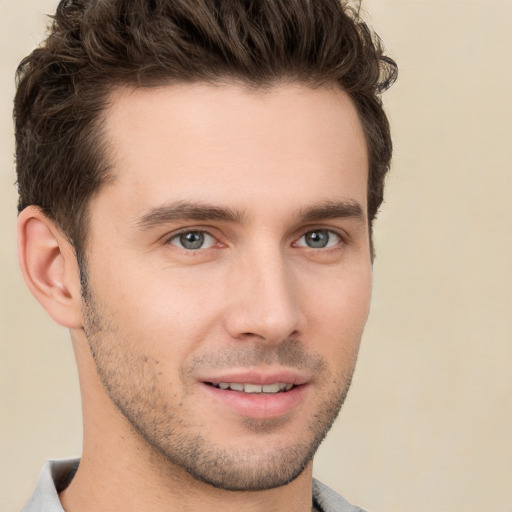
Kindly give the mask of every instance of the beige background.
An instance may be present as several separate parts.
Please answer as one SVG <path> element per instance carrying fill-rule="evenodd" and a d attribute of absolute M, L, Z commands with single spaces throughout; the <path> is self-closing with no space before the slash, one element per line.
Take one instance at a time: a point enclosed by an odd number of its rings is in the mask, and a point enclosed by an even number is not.
<path fill-rule="evenodd" d="M 366 332 L 353 388 L 340 419 L 318 454 L 315 474 L 350 499 L 374 512 L 481 511 L 512 511 L 512 300 L 511 216 L 512 168 L 512 1 L 366 0 L 371 21 L 400 65 L 400 80 L 384 99 L 392 121 L 396 152 L 386 200 L 376 231 L 377 250 L 372 316 Z M 43 460 L 79 454 L 81 431 L 78 387 L 68 334 L 50 321 L 24 287 L 15 258 L 15 200 L 12 126 L 10 116 L 15 65 L 41 38 L 46 21 L 43 14 L 54 10 L 56 0 L 0 0 L 1 75 L 0 92 L 0 213 L 1 259 L 0 274 L 1 400 L 0 509 L 6 512 L 18 509 L 30 493 Z"/>

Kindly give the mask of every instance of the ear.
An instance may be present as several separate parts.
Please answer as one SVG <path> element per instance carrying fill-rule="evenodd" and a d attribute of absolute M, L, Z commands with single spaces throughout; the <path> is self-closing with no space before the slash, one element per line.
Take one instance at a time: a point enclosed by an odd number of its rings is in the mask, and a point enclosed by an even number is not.
<path fill-rule="evenodd" d="M 20 213 L 18 220 L 18 256 L 21 269 L 26 283 L 34 296 L 56 322 L 68 328 L 82 328 L 81 307 L 80 278 L 78 266 L 74 249 L 56 225 L 36 206 L 29 206 Z"/>

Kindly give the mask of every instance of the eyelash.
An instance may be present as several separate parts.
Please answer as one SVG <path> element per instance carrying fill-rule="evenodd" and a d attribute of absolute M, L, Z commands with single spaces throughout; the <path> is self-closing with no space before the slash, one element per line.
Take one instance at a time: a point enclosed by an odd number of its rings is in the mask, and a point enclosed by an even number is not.
<path fill-rule="evenodd" d="M 206 230 L 198 229 L 190 229 L 186 230 L 183 230 L 175 234 L 168 238 L 166 243 L 174 246 L 188 253 L 193 253 L 212 249 L 215 245 L 220 243 L 217 238 Z M 345 237 L 339 233 L 331 229 L 323 228 L 317 228 L 315 229 L 310 229 L 302 234 L 292 245 L 296 247 L 301 247 L 315 251 L 321 251 L 336 250 L 337 247 L 345 243 Z M 204 241 L 198 248 L 187 248 L 182 245 L 174 244 L 173 241 L 179 240 L 182 236 L 191 234 L 199 235 L 204 238 L 211 238 L 213 243 L 211 243 L 210 247 L 203 247 Z M 305 244 L 299 244 L 300 241 L 309 234 L 313 234 L 326 233 L 328 234 L 328 239 L 325 247 L 312 247 Z M 335 244 L 329 245 L 334 234 L 335 240 Z"/>
<path fill-rule="evenodd" d="M 307 231 L 293 244 L 299 247 L 305 247 L 314 250 L 325 250 L 334 249 L 342 243 L 343 239 L 341 235 L 337 232 L 330 229 L 318 228 Z M 321 233 L 324 234 L 326 233 L 328 237 L 325 247 L 313 247 L 305 245 L 299 244 L 299 241 L 303 239 L 308 235 L 316 234 L 317 235 Z M 332 239 L 334 234 L 335 239 L 335 243 L 331 245 L 331 237 Z"/>
<path fill-rule="evenodd" d="M 184 230 L 173 235 L 167 240 L 167 244 L 175 245 L 178 248 L 188 252 L 196 252 L 200 250 L 207 250 L 215 246 L 216 243 L 218 243 L 217 238 L 205 230 L 195 229 L 187 229 L 189 230 Z M 179 241 L 182 236 L 191 234 L 200 235 L 204 238 L 208 237 L 212 239 L 213 243 L 210 247 L 199 247 L 196 249 L 190 249 L 173 243 L 173 241 L 177 240 Z"/>

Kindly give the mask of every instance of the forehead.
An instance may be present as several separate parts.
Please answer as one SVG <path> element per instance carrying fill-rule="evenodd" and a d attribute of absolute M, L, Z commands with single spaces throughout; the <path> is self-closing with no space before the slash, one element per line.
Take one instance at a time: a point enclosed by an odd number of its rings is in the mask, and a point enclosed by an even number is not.
<path fill-rule="evenodd" d="M 328 200 L 334 195 L 356 200 L 366 209 L 367 153 L 363 131 L 356 110 L 347 94 L 335 87 L 310 88 L 299 84 L 276 85 L 266 89 L 252 89 L 238 85 L 217 85 L 197 83 L 138 89 L 120 88 L 113 93 L 111 104 L 105 115 L 105 134 L 111 157 L 114 177 L 106 192 L 137 208 L 144 208 L 146 203 L 157 205 L 172 200 L 197 200 L 207 202 L 229 203 L 241 209 L 248 208 L 259 199 L 276 203 L 276 207 L 284 202 L 295 203 L 294 208 L 319 200 Z"/>

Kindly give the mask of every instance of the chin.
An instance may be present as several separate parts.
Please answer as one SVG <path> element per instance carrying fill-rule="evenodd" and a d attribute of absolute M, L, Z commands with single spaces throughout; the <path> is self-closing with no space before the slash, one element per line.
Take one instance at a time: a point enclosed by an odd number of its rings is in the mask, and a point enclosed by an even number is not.
<path fill-rule="evenodd" d="M 191 476 L 195 479 L 216 488 L 231 491 L 259 491 L 272 489 L 284 486 L 292 482 L 301 475 L 311 462 L 317 447 L 304 453 L 304 448 L 293 448 L 274 450 L 270 453 L 265 454 L 241 451 L 227 453 L 223 452 L 215 454 L 216 459 L 202 460 L 202 464 L 194 463 L 189 459 L 188 464 L 181 462 L 181 467 Z"/>

